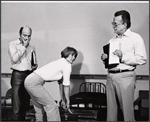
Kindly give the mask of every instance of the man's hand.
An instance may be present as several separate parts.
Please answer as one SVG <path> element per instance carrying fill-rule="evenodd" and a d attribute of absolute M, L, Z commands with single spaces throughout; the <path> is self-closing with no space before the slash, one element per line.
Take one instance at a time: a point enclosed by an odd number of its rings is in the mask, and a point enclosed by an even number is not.
<path fill-rule="evenodd" d="M 103 53 L 101 56 L 101 60 L 103 61 L 108 58 L 107 54 Z"/>
<path fill-rule="evenodd" d="M 118 59 L 122 59 L 122 52 L 119 50 L 115 50 L 115 52 L 113 52 L 113 54 L 118 56 L 120 58 Z"/>
<path fill-rule="evenodd" d="M 29 40 L 25 41 L 24 42 L 24 46 L 27 48 L 29 45 Z"/>
<path fill-rule="evenodd" d="M 20 39 L 22 43 L 22 44 L 26 49 L 29 45 L 30 41 L 30 39 L 26 40 L 25 39 L 21 37 Z"/>

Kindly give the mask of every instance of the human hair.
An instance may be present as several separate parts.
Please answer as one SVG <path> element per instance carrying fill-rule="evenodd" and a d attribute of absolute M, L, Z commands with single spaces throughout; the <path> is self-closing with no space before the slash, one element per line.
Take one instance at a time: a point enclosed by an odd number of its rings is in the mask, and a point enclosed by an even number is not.
<path fill-rule="evenodd" d="M 128 12 L 125 10 L 119 10 L 121 11 L 117 11 L 114 15 L 116 18 L 116 16 L 120 16 L 121 14 L 123 22 L 123 23 L 127 23 L 127 29 L 131 27 L 130 16 L 129 12 Z"/>
<path fill-rule="evenodd" d="M 76 49 L 72 47 L 67 46 L 69 47 L 67 47 L 62 51 L 61 52 L 61 57 L 63 58 L 67 58 L 70 54 L 75 56 L 75 59 L 77 57 L 78 53 Z"/>
<path fill-rule="evenodd" d="M 29 28 L 31 33 L 32 33 L 32 29 L 30 27 L 26 26 L 22 26 L 19 31 L 19 35 L 21 36 L 22 32 L 24 28 L 24 27 L 28 27 Z"/>

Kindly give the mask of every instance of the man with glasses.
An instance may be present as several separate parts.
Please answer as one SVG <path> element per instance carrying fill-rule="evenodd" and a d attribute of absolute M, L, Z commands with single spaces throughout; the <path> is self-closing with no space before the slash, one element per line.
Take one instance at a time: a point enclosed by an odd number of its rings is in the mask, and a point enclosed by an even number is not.
<path fill-rule="evenodd" d="M 116 34 L 109 42 L 110 44 L 114 42 L 119 44 L 119 48 L 114 51 L 113 54 L 114 55 L 118 56 L 120 63 L 114 67 L 108 68 L 107 83 L 106 82 L 107 94 L 107 121 L 117 121 L 118 107 L 118 102 L 120 106 L 121 107 L 124 119 L 124 121 L 135 121 L 134 118 L 134 109 L 133 105 L 134 99 L 134 91 L 136 83 L 136 74 L 134 70 L 135 70 L 137 65 L 142 65 L 146 63 L 147 59 L 144 41 L 140 35 L 130 30 L 131 23 L 130 20 L 130 15 L 127 11 L 124 10 L 118 11 L 114 14 L 114 16 L 112 24 L 114 31 Z M 102 61 L 105 63 L 105 61 L 108 57 L 108 55 L 103 53 L 101 56 Z"/>

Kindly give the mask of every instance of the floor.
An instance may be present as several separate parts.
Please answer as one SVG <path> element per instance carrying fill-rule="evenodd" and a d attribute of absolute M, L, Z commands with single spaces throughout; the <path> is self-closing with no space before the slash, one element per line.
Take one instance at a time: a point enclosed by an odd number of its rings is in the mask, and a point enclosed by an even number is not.
<path fill-rule="evenodd" d="M 99 111 L 97 116 L 97 120 L 89 120 L 89 121 L 106 121 L 106 110 L 103 110 Z M 135 120 L 138 121 L 149 121 L 149 117 L 147 116 L 141 116 L 143 117 L 140 116 L 138 111 L 135 111 Z M 2 121 L 6 121 L 10 120 L 11 120 L 11 111 L 6 112 L 8 113 L 4 112 L 3 110 L 2 114 L 1 119 L 2 117 Z M 34 118 L 35 120 L 34 115 L 32 111 L 31 113 L 27 118 L 26 116 L 27 120 L 28 121 L 35 121 Z M 123 116 L 121 110 L 119 113 L 118 119 L 119 121 L 123 121 Z M 73 115 L 71 119 L 71 117 L 67 120 L 70 121 L 76 121 L 76 119 Z M 80 121 L 88 121 L 88 120 L 89 119 L 83 119 L 82 117 L 82 120 L 77 119 Z M 8 120 L 7 120 L 6 115 L 7 113 L 8 116 Z M 63 121 L 67 121 L 63 118 L 62 119 Z"/>

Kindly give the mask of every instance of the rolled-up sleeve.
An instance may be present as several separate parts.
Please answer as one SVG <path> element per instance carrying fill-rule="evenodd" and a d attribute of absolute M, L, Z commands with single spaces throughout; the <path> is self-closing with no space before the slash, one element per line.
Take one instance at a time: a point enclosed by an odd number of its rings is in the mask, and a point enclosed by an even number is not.
<path fill-rule="evenodd" d="M 67 86 L 70 85 L 70 79 L 71 71 L 71 67 L 65 67 L 63 70 L 63 85 Z"/>
<path fill-rule="evenodd" d="M 134 54 L 129 52 L 130 53 L 124 53 L 122 58 L 122 62 L 126 63 L 124 64 L 133 65 L 142 65 L 146 63 L 147 59 L 146 51 L 144 41 L 140 35 L 136 35 L 136 37 L 134 37 L 134 41 L 135 39 L 134 44 Z"/>
<path fill-rule="evenodd" d="M 26 50 L 27 49 L 23 46 L 19 49 L 18 50 L 14 43 L 10 43 L 9 46 L 8 52 L 12 61 L 12 62 L 17 63 L 23 55 Z"/>

